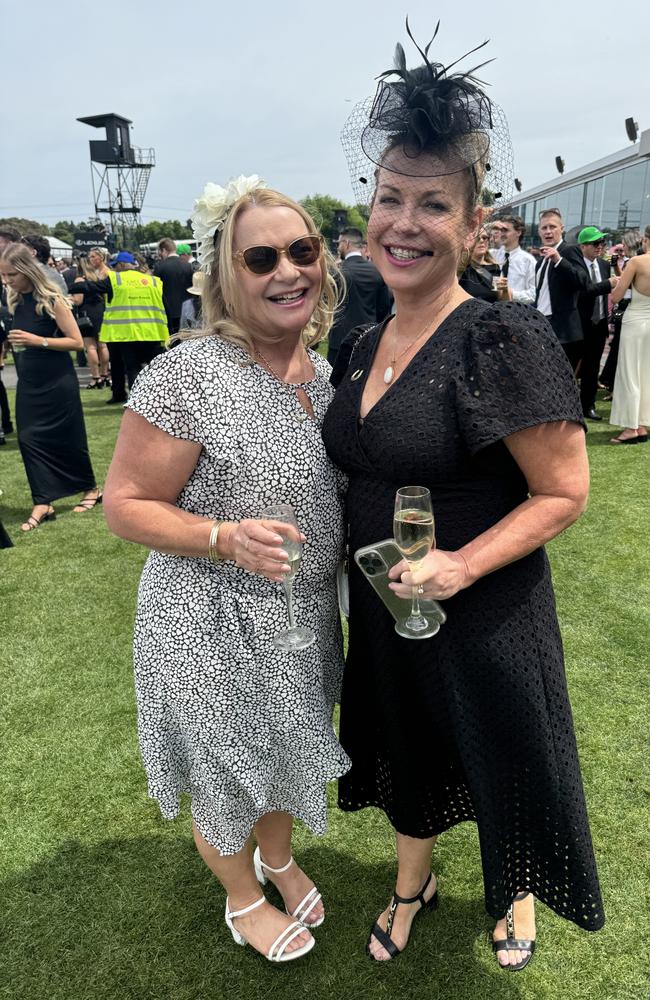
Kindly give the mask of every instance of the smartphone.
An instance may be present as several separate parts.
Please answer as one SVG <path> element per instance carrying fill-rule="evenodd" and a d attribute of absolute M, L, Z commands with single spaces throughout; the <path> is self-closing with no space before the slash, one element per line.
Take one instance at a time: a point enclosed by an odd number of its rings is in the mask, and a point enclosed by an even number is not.
<path fill-rule="evenodd" d="M 396 622 L 403 619 L 408 612 L 408 602 L 394 593 L 388 585 L 392 582 L 388 576 L 389 570 L 404 559 L 394 539 L 390 538 L 377 543 L 360 548 L 354 554 L 355 562 L 376 592 Z M 420 606 L 424 614 L 433 616 L 443 625 L 447 617 L 440 604 L 436 600 L 420 598 Z"/>

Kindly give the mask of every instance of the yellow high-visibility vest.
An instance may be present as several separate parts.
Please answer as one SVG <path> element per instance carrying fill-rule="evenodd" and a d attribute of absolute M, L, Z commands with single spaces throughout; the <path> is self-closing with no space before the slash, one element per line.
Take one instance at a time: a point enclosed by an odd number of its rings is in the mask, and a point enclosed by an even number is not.
<path fill-rule="evenodd" d="M 106 303 L 100 335 L 100 340 L 104 342 L 164 341 L 168 339 L 168 325 L 162 297 L 162 283 L 159 278 L 133 270 L 117 272 L 109 271 L 113 294 L 111 301 Z"/>

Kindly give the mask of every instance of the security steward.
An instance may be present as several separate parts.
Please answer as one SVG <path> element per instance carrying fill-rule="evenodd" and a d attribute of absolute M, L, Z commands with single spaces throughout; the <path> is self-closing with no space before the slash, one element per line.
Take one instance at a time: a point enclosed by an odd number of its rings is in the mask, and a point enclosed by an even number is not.
<path fill-rule="evenodd" d="M 163 351 L 168 335 L 167 319 L 163 303 L 161 279 L 137 270 L 137 261 L 129 251 L 120 251 L 111 262 L 112 269 L 103 280 L 76 284 L 74 289 L 84 290 L 84 284 L 106 294 L 106 303 L 99 340 L 108 344 L 112 367 L 117 354 L 126 372 L 128 386 L 130 390 L 141 369 Z"/>

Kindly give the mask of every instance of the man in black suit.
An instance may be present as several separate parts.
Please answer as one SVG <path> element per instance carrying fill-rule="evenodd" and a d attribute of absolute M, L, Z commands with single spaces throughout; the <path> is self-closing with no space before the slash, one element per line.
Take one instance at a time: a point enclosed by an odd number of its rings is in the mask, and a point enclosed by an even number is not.
<path fill-rule="evenodd" d="M 588 419 L 601 421 L 602 417 L 596 411 L 595 406 L 600 362 L 608 334 L 608 296 L 619 280 L 611 274 L 611 265 L 600 258 L 607 235 L 594 226 L 582 228 L 578 236 L 578 245 L 567 249 L 566 258 L 585 271 L 589 282 L 588 287 L 579 293 L 578 308 L 584 339 L 582 362 L 580 368 L 580 388 L 583 413 Z"/>
<path fill-rule="evenodd" d="M 333 367 L 339 349 L 347 334 L 354 328 L 363 324 L 374 324 L 381 321 L 390 313 L 392 302 L 390 293 L 374 264 L 363 255 L 362 248 L 364 244 L 363 235 L 360 230 L 354 227 L 347 227 L 341 231 L 338 242 L 339 257 L 343 260 L 340 269 L 345 279 L 346 287 L 345 299 L 336 314 L 328 339 L 328 360 Z"/>
<path fill-rule="evenodd" d="M 163 303 L 166 313 L 170 336 L 178 332 L 183 301 L 189 296 L 187 290 L 192 284 L 192 269 L 189 263 L 181 260 L 178 254 L 175 240 L 168 238 L 164 238 L 159 241 L 158 247 L 161 259 L 154 269 L 154 276 L 161 278 L 163 289 Z"/>
<path fill-rule="evenodd" d="M 564 229 L 561 214 L 558 209 L 549 209 L 541 212 L 539 228 L 542 244 L 536 270 L 536 293 L 535 306 L 548 319 L 560 342 L 575 373 L 582 356 L 583 344 L 583 332 L 577 308 L 578 293 L 588 287 L 589 280 L 584 268 L 565 257 L 569 246 L 563 239 Z"/>

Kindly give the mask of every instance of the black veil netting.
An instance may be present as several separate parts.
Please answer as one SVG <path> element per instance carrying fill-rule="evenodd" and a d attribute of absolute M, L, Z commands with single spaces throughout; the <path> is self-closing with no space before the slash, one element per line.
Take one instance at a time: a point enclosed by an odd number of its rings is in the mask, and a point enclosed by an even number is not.
<path fill-rule="evenodd" d="M 356 105 L 343 128 L 341 138 L 357 203 L 368 205 L 374 195 L 376 170 L 380 166 L 408 176 L 440 176 L 472 168 L 482 204 L 501 210 L 511 200 L 514 190 L 514 159 L 507 121 L 502 109 L 485 94 L 482 83 L 474 74 L 488 63 L 483 63 L 464 73 L 448 73 L 459 61 L 484 46 L 485 42 L 448 66 L 428 60 L 429 49 L 438 32 L 439 21 L 432 39 L 423 51 L 414 39 L 406 19 L 406 28 L 424 63 L 413 70 L 407 69 L 405 51 L 399 43 L 396 47 L 394 68 L 380 74 L 376 94 Z M 390 154 L 394 149 L 400 152 L 398 168 Z"/>

